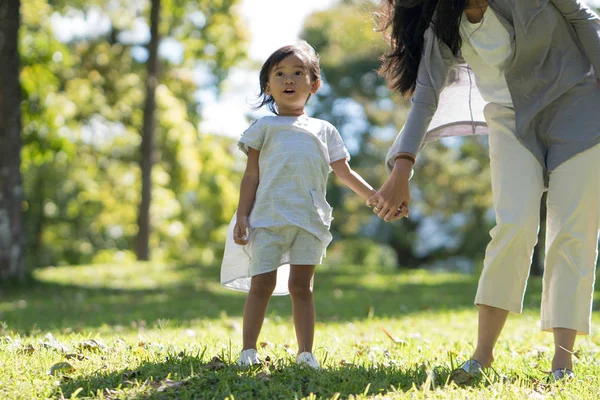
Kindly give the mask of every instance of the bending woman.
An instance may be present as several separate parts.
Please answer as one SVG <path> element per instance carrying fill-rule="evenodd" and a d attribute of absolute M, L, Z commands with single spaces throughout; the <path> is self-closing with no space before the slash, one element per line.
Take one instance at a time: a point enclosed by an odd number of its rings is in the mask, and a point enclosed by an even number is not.
<path fill-rule="evenodd" d="M 475 300 L 479 314 L 477 347 L 471 359 L 452 375 L 456 381 L 467 381 L 494 362 L 493 350 L 509 312 L 520 312 L 539 226 L 540 197 L 548 190 L 546 252 L 541 311 L 541 330 L 553 332 L 555 345 L 552 367 L 554 380 L 574 376 L 571 355 L 577 334 L 589 334 L 600 222 L 600 23 L 599 16 L 576 0 L 385 0 L 382 7 L 382 29 L 390 33 L 391 50 L 384 56 L 382 70 L 391 88 L 412 97 L 412 106 L 405 124 L 388 153 L 386 163 L 390 176 L 380 190 L 368 200 L 380 218 L 388 221 L 403 217 L 394 215 L 397 209 L 410 203 L 409 178 L 417 153 L 426 141 L 430 122 L 445 112 L 442 92 L 457 75 L 451 72 L 458 63 L 465 62 L 473 73 L 478 90 L 486 104 L 483 113 L 488 128 L 492 186 L 496 225 L 492 230 Z M 478 114 L 469 100 L 475 96 L 466 96 L 459 108 Z M 466 121 L 471 133 L 483 129 L 474 121 Z M 460 123 L 451 120 L 448 129 L 461 133 Z M 450 96 L 454 110 L 461 97 Z M 435 129 L 435 135 L 444 136 L 444 126 Z"/>

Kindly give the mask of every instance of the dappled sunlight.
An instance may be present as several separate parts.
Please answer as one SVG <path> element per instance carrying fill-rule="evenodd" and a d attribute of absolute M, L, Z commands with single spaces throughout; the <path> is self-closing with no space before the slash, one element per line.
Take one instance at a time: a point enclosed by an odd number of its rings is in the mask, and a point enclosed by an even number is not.
<path fill-rule="evenodd" d="M 242 343 L 242 316 L 245 294 L 220 288 L 218 266 L 199 266 L 153 263 L 134 263 L 130 265 L 109 265 L 53 268 L 36 272 L 37 282 L 26 288 L 3 288 L 0 297 L 0 363 L 17 375 L 26 375 L 30 369 L 43 372 L 41 390 L 25 381 L 20 387 L 29 392 L 43 390 L 47 398 L 59 387 L 67 399 L 81 387 L 88 394 L 99 391 L 108 397 L 145 398 L 163 393 L 202 393 L 206 390 L 224 398 L 230 393 L 241 393 L 253 386 L 257 397 L 268 397 L 273 385 L 291 396 L 308 396 L 311 392 L 329 399 L 337 393 L 369 397 L 377 394 L 399 398 L 438 394 L 444 398 L 463 398 L 468 394 L 495 393 L 495 395 L 552 391 L 542 380 L 548 371 L 553 335 L 539 331 L 539 301 L 528 292 L 531 303 L 522 315 L 511 315 L 498 344 L 496 367 L 498 373 L 474 389 L 460 389 L 446 382 L 450 371 L 472 354 L 476 337 L 477 313 L 472 303 L 477 281 L 475 276 L 423 271 L 364 273 L 356 266 L 318 271 L 315 280 L 315 296 L 317 315 L 314 353 L 325 369 L 318 374 L 299 369 L 292 363 L 297 350 L 289 296 L 272 297 L 259 341 L 259 355 L 269 363 L 257 370 L 241 370 L 234 366 Z M 595 376 L 595 355 L 600 349 L 600 334 L 579 339 L 577 350 L 578 369 L 583 376 Z M 540 279 L 533 279 L 529 286 L 529 292 L 540 292 Z M 594 312 L 594 324 L 600 324 L 600 317 Z"/>
<path fill-rule="evenodd" d="M 225 320 L 232 321 L 232 329 L 239 330 L 246 294 L 225 289 L 220 286 L 218 266 L 179 265 L 174 263 L 130 263 L 121 265 L 110 264 L 49 268 L 35 271 L 36 282 L 29 287 L 0 289 L 0 321 L 6 321 L 9 330 L 23 333 L 39 330 L 71 331 L 81 332 L 89 329 L 103 327 L 121 332 L 135 332 L 141 327 L 151 326 L 158 320 L 169 320 L 172 327 L 190 327 L 205 323 L 221 323 Z M 358 321 L 383 321 L 397 319 L 410 324 L 410 317 L 452 324 L 450 315 L 466 313 L 475 316 L 474 296 L 478 279 L 471 275 L 423 271 L 381 272 L 367 272 L 362 275 L 360 267 L 351 266 L 346 268 L 326 269 L 316 272 L 314 293 L 317 313 L 317 323 L 336 324 Z M 289 296 L 271 298 L 267 316 L 272 321 L 289 321 L 291 317 L 291 304 Z M 538 319 L 541 284 L 540 279 L 532 278 L 525 299 L 525 315 Z M 535 321 L 527 324 L 537 329 Z"/>

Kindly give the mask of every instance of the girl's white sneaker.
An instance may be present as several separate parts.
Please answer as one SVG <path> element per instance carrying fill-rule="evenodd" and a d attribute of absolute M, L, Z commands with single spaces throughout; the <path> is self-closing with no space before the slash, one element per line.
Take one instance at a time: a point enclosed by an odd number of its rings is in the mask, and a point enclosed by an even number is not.
<path fill-rule="evenodd" d="M 319 364 L 312 353 L 308 352 L 304 352 L 302 353 L 297 355 L 296 358 L 296 362 L 298 365 L 307 366 L 313 369 L 317 370 L 321 369 Z"/>
<path fill-rule="evenodd" d="M 241 366 L 251 366 L 260 364 L 260 359 L 259 361 L 257 350 L 253 349 L 246 349 L 241 352 L 238 361 L 238 365 Z"/>

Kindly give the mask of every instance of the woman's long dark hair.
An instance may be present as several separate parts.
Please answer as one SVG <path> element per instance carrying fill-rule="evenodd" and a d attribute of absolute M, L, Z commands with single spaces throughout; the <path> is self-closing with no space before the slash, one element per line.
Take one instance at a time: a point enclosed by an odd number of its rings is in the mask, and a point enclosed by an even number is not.
<path fill-rule="evenodd" d="M 378 72 L 385 77 L 389 87 L 393 90 L 398 91 L 404 96 L 412 95 L 416 87 L 417 74 L 420 61 L 422 56 L 424 43 L 424 33 L 428 27 L 432 25 L 437 38 L 449 46 L 455 56 L 460 50 L 462 43 L 459 32 L 460 21 L 468 0 L 382 0 L 381 9 L 377 14 L 379 25 L 379 29 L 385 33 L 392 49 L 381 57 L 382 65 Z M 433 19 L 435 11 L 436 15 L 435 22 Z"/>

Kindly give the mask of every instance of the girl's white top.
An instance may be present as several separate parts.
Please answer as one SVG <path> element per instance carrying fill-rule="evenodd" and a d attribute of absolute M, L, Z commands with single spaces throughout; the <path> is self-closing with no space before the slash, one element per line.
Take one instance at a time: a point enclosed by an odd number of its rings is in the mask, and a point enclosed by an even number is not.
<path fill-rule="evenodd" d="M 495 103 L 507 107 L 514 107 L 504 73 L 506 64 L 512 54 L 511 39 L 509 33 L 492 10 L 487 10 L 479 23 L 470 23 L 464 14 L 462 18 L 459 30 L 463 43 L 461 50 L 461 55 L 473 71 L 475 75 L 476 84 L 485 102 Z"/>
<path fill-rule="evenodd" d="M 339 133 L 329 122 L 301 115 L 297 117 L 277 116 L 263 117 L 251 125 L 243 134 L 238 144 L 239 148 L 247 154 L 249 147 L 260 151 L 259 164 L 259 182 L 253 207 L 249 219 L 250 231 L 248 236 L 251 243 L 253 229 L 283 226 L 294 226 L 299 227 L 316 236 L 323 243 L 323 255 L 332 238 L 329 229 L 332 218 L 331 214 L 332 210 L 325 198 L 328 174 L 331 170 L 330 164 L 338 160 L 351 158 Z M 250 262 L 248 247 L 252 244 L 241 246 L 234 243 L 233 236 L 234 217 L 230 223 L 221 270 L 221 282 L 224 286 L 235 290 L 248 291 L 250 286 L 249 266 Z M 286 273 L 280 268 L 278 272 L 278 281 L 274 294 L 288 294 Z M 284 254 L 284 260 L 289 258 Z"/>

